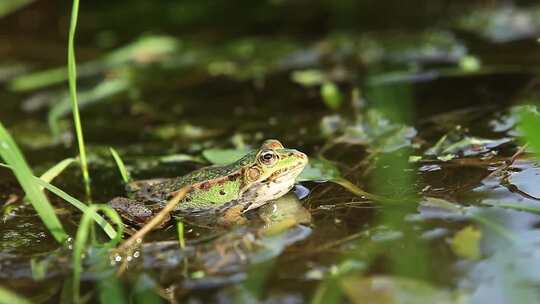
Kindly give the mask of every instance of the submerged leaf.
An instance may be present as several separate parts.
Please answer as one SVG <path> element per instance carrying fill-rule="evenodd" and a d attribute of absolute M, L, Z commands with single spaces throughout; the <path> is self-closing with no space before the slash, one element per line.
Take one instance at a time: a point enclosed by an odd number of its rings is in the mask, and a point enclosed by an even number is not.
<path fill-rule="evenodd" d="M 405 125 L 392 122 L 380 111 L 373 109 L 369 109 L 364 114 L 357 117 L 356 122 L 350 125 L 345 128 L 343 134 L 337 141 L 352 144 L 368 145 L 372 149 L 384 152 L 391 152 L 402 148 L 411 146 L 413 138 L 416 136 L 417 132 L 415 128 Z"/>

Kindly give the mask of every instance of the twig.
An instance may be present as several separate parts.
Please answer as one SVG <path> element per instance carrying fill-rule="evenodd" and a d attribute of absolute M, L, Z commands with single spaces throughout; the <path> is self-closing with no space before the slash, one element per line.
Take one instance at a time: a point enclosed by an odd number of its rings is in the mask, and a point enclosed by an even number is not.
<path fill-rule="evenodd" d="M 508 169 L 517 159 L 520 156 L 524 153 L 528 145 L 528 143 L 527 143 L 522 146 L 514 153 L 510 159 L 504 162 L 501 166 L 491 173 L 490 172 L 489 177 L 498 176 L 504 171 Z"/>
<path fill-rule="evenodd" d="M 116 252 L 122 252 L 131 249 L 135 245 L 141 243 L 143 238 L 151 231 L 165 220 L 169 214 L 171 212 L 175 209 L 177 205 L 186 195 L 191 189 L 191 186 L 186 186 L 177 191 L 175 195 L 172 199 L 168 201 L 164 208 L 151 219 L 148 223 L 135 233 L 131 237 L 125 241 L 119 246 L 117 247 Z M 127 259 L 124 260 L 117 273 L 118 277 L 124 272 L 127 267 Z"/>

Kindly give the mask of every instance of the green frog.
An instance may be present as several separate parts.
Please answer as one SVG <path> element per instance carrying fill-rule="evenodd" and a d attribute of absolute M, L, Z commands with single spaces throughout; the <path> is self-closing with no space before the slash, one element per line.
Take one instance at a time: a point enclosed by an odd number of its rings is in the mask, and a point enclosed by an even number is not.
<path fill-rule="evenodd" d="M 178 204 L 175 211 L 187 215 L 215 214 L 223 218 L 226 223 L 236 222 L 244 212 L 257 208 L 288 193 L 293 188 L 296 179 L 308 162 L 308 157 L 303 153 L 294 149 L 285 148 L 279 141 L 271 139 L 264 142 L 258 150 L 250 152 L 237 161 L 229 165 L 205 167 L 181 177 L 166 179 L 143 183 L 129 198 L 117 197 L 110 201 L 109 205 L 119 212 L 122 217 L 131 223 L 137 225 L 142 225 L 152 218 L 179 190 L 186 186 L 191 186 L 191 190 Z"/>

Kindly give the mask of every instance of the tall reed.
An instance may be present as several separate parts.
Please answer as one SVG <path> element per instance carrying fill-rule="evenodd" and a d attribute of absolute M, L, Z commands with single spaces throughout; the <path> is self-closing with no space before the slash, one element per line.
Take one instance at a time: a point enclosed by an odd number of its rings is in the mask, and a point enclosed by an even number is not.
<path fill-rule="evenodd" d="M 80 164 L 85 185 L 86 194 L 90 198 L 90 178 L 89 176 L 87 160 L 81 121 L 78 105 L 77 94 L 77 76 L 75 52 L 74 48 L 75 40 L 75 34 L 77 25 L 79 5 L 79 0 L 73 0 L 69 32 L 68 45 L 68 52 L 67 56 L 68 64 L 68 77 L 70 98 L 72 103 L 73 120 L 77 137 L 80 159 Z"/>

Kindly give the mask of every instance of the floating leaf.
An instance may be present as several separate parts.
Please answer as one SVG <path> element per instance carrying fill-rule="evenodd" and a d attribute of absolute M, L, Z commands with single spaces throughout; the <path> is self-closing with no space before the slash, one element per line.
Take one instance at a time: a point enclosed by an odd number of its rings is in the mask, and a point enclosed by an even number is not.
<path fill-rule="evenodd" d="M 291 79 L 295 82 L 306 87 L 311 87 L 319 85 L 323 83 L 327 78 L 326 76 L 322 71 L 313 69 L 308 69 L 310 70 L 294 71 L 291 75 Z"/>
<path fill-rule="evenodd" d="M 479 242 L 482 236 L 481 231 L 476 228 L 472 226 L 467 226 L 456 233 L 451 240 L 450 244 L 453 251 L 457 256 L 468 259 L 475 260 L 479 259 L 481 256 L 481 254 Z"/>
<path fill-rule="evenodd" d="M 339 179 L 341 175 L 338 169 L 331 162 L 327 161 L 314 159 L 310 159 L 308 164 L 303 171 L 299 176 L 297 180 L 300 181 L 327 181 Z"/>
<path fill-rule="evenodd" d="M 412 139 L 416 136 L 417 132 L 415 128 L 405 125 L 392 122 L 380 111 L 374 109 L 370 109 L 361 115 L 358 115 L 355 122 L 343 128 L 343 134 L 336 141 L 350 144 L 367 145 L 372 149 L 384 152 L 391 152 L 404 147 L 409 147 L 412 143 Z M 345 124 L 341 121 L 341 125 Z"/>
<path fill-rule="evenodd" d="M 540 129 L 540 114 L 533 110 L 529 108 L 524 108 L 520 114 L 520 122 L 519 129 L 524 135 L 529 144 L 535 152 L 537 156 L 540 156 L 540 136 L 538 132 Z"/>
<path fill-rule="evenodd" d="M 469 55 L 460 59 L 459 64 L 460 68 L 468 72 L 473 72 L 477 71 L 481 68 L 481 64 L 480 60 L 477 57 Z"/>

